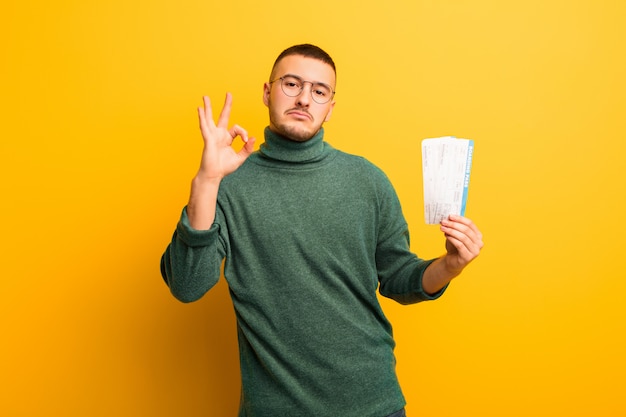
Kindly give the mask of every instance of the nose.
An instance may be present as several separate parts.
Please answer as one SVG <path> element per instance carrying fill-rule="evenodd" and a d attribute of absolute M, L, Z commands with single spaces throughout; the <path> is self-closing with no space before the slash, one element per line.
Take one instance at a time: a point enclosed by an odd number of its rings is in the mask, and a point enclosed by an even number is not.
<path fill-rule="evenodd" d="M 297 97 L 297 103 L 302 107 L 308 107 L 312 98 L 312 91 L 313 83 L 309 81 L 304 81 L 303 84 L 302 89 L 300 93 Z M 307 90 L 307 86 L 308 84 L 308 88 Z"/>

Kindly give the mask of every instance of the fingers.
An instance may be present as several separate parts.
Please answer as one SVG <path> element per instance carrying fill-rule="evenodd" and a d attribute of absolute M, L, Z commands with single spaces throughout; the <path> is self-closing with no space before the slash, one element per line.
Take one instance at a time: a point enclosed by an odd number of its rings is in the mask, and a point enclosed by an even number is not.
<path fill-rule="evenodd" d="M 240 136 L 245 144 L 246 143 L 247 143 L 249 139 L 248 138 L 248 134 L 246 130 L 240 126 L 239 125 L 235 125 L 230 129 L 229 133 L 230 133 L 232 138 L 234 139 L 235 137 Z"/>
<path fill-rule="evenodd" d="M 469 219 L 465 217 L 456 215 L 450 215 L 448 219 L 441 222 L 442 229 L 445 233 L 455 231 L 458 238 L 462 237 L 459 235 L 464 235 L 470 238 L 474 242 L 481 247 L 483 246 L 483 241 L 482 243 L 483 236 L 477 226 Z"/>
<path fill-rule="evenodd" d="M 204 107 L 202 108 L 203 107 L 198 108 L 199 115 L 200 119 L 200 121 L 202 124 L 203 122 L 206 127 L 208 122 L 212 122 L 213 120 L 212 110 L 210 98 L 207 96 L 203 96 L 203 101 Z"/>
<path fill-rule="evenodd" d="M 255 139 L 254 137 L 248 137 L 248 133 L 245 129 L 238 125 L 234 125 L 229 132 L 233 140 L 239 135 L 244 143 L 244 147 L 236 154 L 244 159 L 246 158 L 253 152 Z"/>
<path fill-rule="evenodd" d="M 208 126 L 213 123 L 213 115 L 211 103 L 209 96 L 203 96 L 203 101 L 204 107 L 198 108 L 199 117 L 201 125 Z M 226 94 L 225 102 L 219 117 L 218 122 L 216 126 L 219 127 L 227 128 L 230 116 L 232 105 L 232 95 L 229 93 Z"/>
<path fill-rule="evenodd" d="M 250 137 L 245 143 L 244 147 L 239 151 L 238 155 L 245 159 L 246 158 L 251 154 L 253 153 L 254 149 L 255 138 L 254 137 Z"/>
<path fill-rule="evenodd" d="M 463 258 L 468 262 L 478 256 L 484 245 L 483 240 L 483 235 L 477 227 L 471 220 L 461 216 L 451 216 L 448 219 L 441 222 L 441 230 L 446 236 L 448 240 L 457 250 L 459 254 Z"/>
<path fill-rule="evenodd" d="M 198 113 L 199 123 L 200 129 L 204 137 L 204 135 L 207 130 L 207 124 L 204 110 L 203 109 L 199 107 L 198 109 Z"/>
<path fill-rule="evenodd" d="M 227 93 L 222 111 L 221 111 L 217 126 L 227 128 L 230 116 L 232 105 L 232 95 L 231 93 Z"/>
<path fill-rule="evenodd" d="M 230 145 L 238 135 L 242 138 L 243 142 L 247 144 L 249 140 L 247 131 L 239 125 L 235 125 L 228 130 L 229 119 L 231 114 L 232 104 L 232 93 L 227 93 L 223 107 L 216 125 L 213 119 L 213 113 L 210 98 L 207 96 L 203 96 L 203 102 L 204 106 L 198 108 L 198 113 L 200 128 L 205 139 L 214 138 L 219 138 Z M 229 137 L 224 133 L 228 131 Z M 221 131 L 223 133 L 217 133 Z"/>

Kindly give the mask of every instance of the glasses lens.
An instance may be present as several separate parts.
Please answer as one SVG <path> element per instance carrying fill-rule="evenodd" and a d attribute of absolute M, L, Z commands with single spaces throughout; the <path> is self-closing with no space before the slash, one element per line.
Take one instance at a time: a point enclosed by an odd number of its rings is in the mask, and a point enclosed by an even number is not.
<path fill-rule="evenodd" d="M 299 95 L 302 90 L 303 86 L 302 80 L 292 76 L 286 76 L 282 78 L 281 85 L 283 91 L 287 96 L 294 97 Z"/>
<path fill-rule="evenodd" d="M 314 83 L 311 88 L 311 92 L 313 100 L 319 104 L 325 104 L 331 99 L 332 95 L 332 90 L 328 85 L 320 83 Z"/>

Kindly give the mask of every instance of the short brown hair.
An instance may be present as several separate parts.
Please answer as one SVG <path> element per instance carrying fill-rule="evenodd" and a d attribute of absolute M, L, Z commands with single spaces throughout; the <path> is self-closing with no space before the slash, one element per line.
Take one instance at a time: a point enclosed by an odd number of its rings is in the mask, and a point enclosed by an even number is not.
<path fill-rule="evenodd" d="M 279 61 L 288 56 L 295 55 L 299 55 L 304 57 L 316 59 L 321 61 L 331 66 L 336 75 L 336 69 L 335 64 L 333 60 L 330 55 L 320 48 L 314 45 L 310 44 L 298 44 L 290 47 L 284 50 L 276 59 L 272 68 L 272 74 Z"/>

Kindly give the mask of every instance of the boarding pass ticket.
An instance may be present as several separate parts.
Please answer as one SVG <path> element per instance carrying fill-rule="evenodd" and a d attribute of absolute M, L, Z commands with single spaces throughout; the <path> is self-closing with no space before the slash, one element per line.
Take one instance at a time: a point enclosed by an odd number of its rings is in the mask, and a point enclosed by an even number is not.
<path fill-rule="evenodd" d="M 422 160 L 423 176 L 424 208 L 425 220 L 427 224 L 437 224 L 452 214 L 465 215 L 474 145 L 474 140 L 446 136 L 446 137 L 423 139 L 422 144 Z"/>

